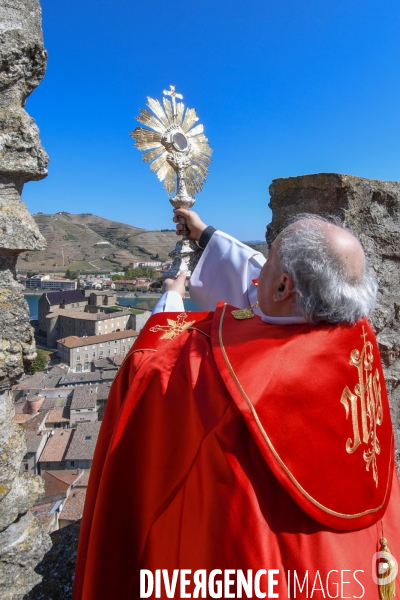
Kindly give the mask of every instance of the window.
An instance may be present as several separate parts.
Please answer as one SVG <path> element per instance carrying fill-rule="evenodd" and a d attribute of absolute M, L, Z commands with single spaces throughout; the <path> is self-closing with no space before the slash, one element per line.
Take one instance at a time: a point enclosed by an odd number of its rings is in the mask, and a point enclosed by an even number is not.
<path fill-rule="evenodd" d="M 100 343 L 100 347 L 102 348 L 103 347 L 103 343 Z"/>
<path fill-rule="evenodd" d="M 92 438 L 92 436 L 90 435 L 86 436 L 85 435 L 85 440 L 91 440 Z"/>
<path fill-rule="evenodd" d="M 99 351 L 99 357 L 103 357 L 103 351 Z"/>
<path fill-rule="evenodd" d="M 86 461 L 84 460 L 80 460 L 79 463 L 79 467 L 84 469 L 86 466 Z"/>
<path fill-rule="evenodd" d="M 116 341 L 115 339 L 114 344 L 117 344 L 117 340 Z"/>
<path fill-rule="evenodd" d="M 118 353 L 117 352 L 117 348 L 114 348 L 114 354 Z"/>
<path fill-rule="evenodd" d="M 87 346 L 84 347 L 85 351 L 89 348 Z"/>
<path fill-rule="evenodd" d="M 87 370 L 89 370 L 89 364 L 87 361 L 84 365 L 84 369 Z"/>
<path fill-rule="evenodd" d="M 125 352 L 126 349 L 124 345 L 122 348 L 123 353 L 124 352 Z"/>
<path fill-rule="evenodd" d="M 75 350 L 78 352 L 80 352 L 80 348 L 79 347 Z"/>
<path fill-rule="evenodd" d="M 76 372 L 81 372 L 82 370 L 82 366 L 81 364 L 77 364 L 76 367 Z"/>
<path fill-rule="evenodd" d="M 95 358 L 96 357 L 96 353 L 94 351 L 92 354 L 92 358 Z"/>
<path fill-rule="evenodd" d="M 130 338 L 128 338 L 128 342 L 130 342 Z"/>
<path fill-rule="evenodd" d="M 109 341 L 108 341 L 107 344 L 109 347 L 111 342 Z"/>
<path fill-rule="evenodd" d="M 107 351 L 107 355 L 110 355 L 111 351 L 109 348 Z"/>
<path fill-rule="evenodd" d="M 92 349 L 95 349 L 96 347 L 94 343 L 92 346 Z"/>
<path fill-rule="evenodd" d="M 75 461 L 71 460 L 70 462 L 69 460 L 69 465 L 71 468 L 75 467 Z"/>
<path fill-rule="evenodd" d="M 86 359 L 88 359 L 88 354 L 85 354 L 84 357 Z"/>
<path fill-rule="evenodd" d="M 77 355 L 76 360 L 78 361 L 82 360 L 80 358 L 80 355 Z"/>

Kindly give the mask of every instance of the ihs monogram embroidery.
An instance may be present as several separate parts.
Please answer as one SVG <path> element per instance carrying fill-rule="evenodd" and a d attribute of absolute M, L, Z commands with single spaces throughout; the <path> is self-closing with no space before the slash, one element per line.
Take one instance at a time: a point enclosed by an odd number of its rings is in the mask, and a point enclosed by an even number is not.
<path fill-rule="evenodd" d="M 159 339 L 171 339 L 180 334 L 184 331 L 191 327 L 196 321 L 185 322 L 187 315 L 186 313 L 182 313 L 177 316 L 177 320 L 167 319 L 168 325 L 163 326 L 161 325 L 157 325 L 149 329 L 152 332 L 165 331 L 164 335 Z"/>
<path fill-rule="evenodd" d="M 346 411 L 346 418 L 348 418 L 350 406 L 354 440 L 348 439 L 346 443 L 346 449 L 348 453 L 354 453 L 362 442 L 368 445 L 367 449 L 363 451 L 363 457 L 366 463 L 367 472 L 372 464 L 373 479 L 378 487 L 378 474 L 376 460 L 376 456 L 380 454 L 380 447 L 375 428 L 383 422 L 383 413 L 381 395 L 381 389 L 378 369 L 372 375 L 373 351 L 373 344 L 366 340 L 367 335 L 364 331 L 361 336 L 365 341 L 361 352 L 356 349 L 350 353 L 350 364 L 356 367 L 358 371 L 359 382 L 354 386 L 354 395 L 347 386 L 343 390 L 341 401 Z M 362 440 L 360 435 L 358 406 L 360 406 L 361 416 Z"/>

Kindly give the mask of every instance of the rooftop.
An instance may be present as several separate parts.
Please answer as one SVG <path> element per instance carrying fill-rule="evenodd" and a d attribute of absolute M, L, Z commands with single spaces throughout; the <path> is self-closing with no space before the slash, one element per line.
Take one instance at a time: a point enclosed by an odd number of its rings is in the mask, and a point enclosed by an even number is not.
<path fill-rule="evenodd" d="M 72 373 L 61 378 L 59 382 L 60 386 L 67 385 L 72 385 L 76 386 L 81 385 L 101 383 L 105 380 L 109 381 L 113 379 L 116 375 L 116 371 L 107 371 L 103 373 L 98 372 L 94 372 L 79 374 L 81 373 Z"/>
<path fill-rule="evenodd" d="M 92 290 L 88 290 L 88 294 L 89 296 L 93 294 L 94 294 L 97 296 L 112 296 L 116 293 L 115 292 L 109 291 L 102 291 Z M 108 281 L 110 280 L 105 280 Z"/>
<path fill-rule="evenodd" d="M 62 316 L 71 319 L 90 321 L 102 321 L 117 317 L 118 318 L 122 316 L 127 316 L 131 314 L 129 310 L 125 310 L 117 311 L 110 313 L 102 312 L 98 312 L 94 313 L 81 311 L 72 309 L 65 309 L 56 307 L 52 309 L 46 316 L 46 319 L 50 319 L 56 316 Z"/>
<path fill-rule="evenodd" d="M 44 437 L 36 432 L 32 431 L 27 431 L 26 441 L 27 453 L 36 453 L 42 443 L 43 443 Z"/>
<path fill-rule="evenodd" d="M 86 408 L 96 408 L 97 392 L 97 386 L 87 385 L 88 386 L 76 387 L 74 390 L 71 406 L 71 410 Z"/>
<path fill-rule="evenodd" d="M 55 501 L 38 505 L 34 505 L 30 510 L 32 514 L 36 517 L 44 528 L 49 527 L 52 523 L 54 521 L 55 517 L 52 511 L 56 504 Z"/>
<path fill-rule="evenodd" d="M 28 420 L 32 417 L 32 415 L 26 414 L 17 414 L 13 416 L 14 423 L 21 424 Z"/>
<path fill-rule="evenodd" d="M 69 291 L 52 292 L 48 292 L 43 294 L 47 299 L 51 305 L 58 305 L 62 303 L 70 303 L 81 302 L 86 300 L 85 295 L 83 290 L 67 290 Z"/>
<path fill-rule="evenodd" d="M 125 355 L 115 355 L 111 356 L 92 361 L 92 363 L 96 369 L 117 369 L 122 363 L 125 358 Z"/>
<path fill-rule="evenodd" d="M 42 473 L 47 473 L 54 478 L 59 480 L 63 483 L 68 485 L 72 485 L 80 487 L 84 487 L 87 486 L 87 483 L 90 472 L 90 469 L 85 470 L 71 469 L 67 469 L 63 470 L 50 470 L 42 471 Z"/>
<path fill-rule="evenodd" d="M 92 336 L 85 337 L 71 336 L 57 340 L 57 342 L 69 348 L 74 348 L 87 346 L 93 344 L 103 343 L 108 341 L 112 341 L 120 339 L 124 339 L 130 337 L 132 338 L 138 336 L 137 332 L 133 330 L 127 330 L 123 331 L 119 331 L 107 334 Z"/>
<path fill-rule="evenodd" d="M 48 411 L 44 411 L 35 415 L 30 419 L 25 421 L 22 425 L 26 431 L 39 432 L 43 427 L 48 415 Z"/>
<path fill-rule="evenodd" d="M 74 436 L 66 454 L 66 459 L 71 460 L 89 460 L 93 459 L 94 452 L 97 441 L 100 428 L 102 422 L 92 422 L 90 423 L 81 423 L 76 427 Z"/>
<path fill-rule="evenodd" d="M 63 368 L 58 366 L 53 366 L 50 370 L 42 371 L 38 371 L 32 375 L 28 375 L 18 382 L 12 389 L 15 390 L 43 390 L 56 387 L 61 377 L 68 372 L 68 367 Z"/>
<path fill-rule="evenodd" d="M 60 514 L 60 519 L 72 521 L 76 521 L 82 518 L 83 511 L 86 495 L 86 488 L 82 488 L 78 489 L 73 489 L 64 503 L 63 508 Z"/>
<path fill-rule="evenodd" d="M 66 482 L 61 479 L 56 477 L 54 474 L 57 471 L 43 471 L 41 474 L 45 484 L 45 491 L 44 498 L 62 493 L 66 493 L 71 483 Z M 75 479 L 77 478 L 77 475 L 74 475 Z"/>
<path fill-rule="evenodd" d="M 58 409 L 66 407 L 69 407 L 71 403 L 72 395 L 74 388 L 71 388 L 69 395 L 64 397 L 46 398 L 40 408 L 40 410 L 47 410 Z"/>
<path fill-rule="evenodd" d="M 63 429 L 61 430 L 54 430 L 54 434 L 50 436 L 40 458 L 40 462 L 60 462 L 64 460 L 68 448 L 75 431 L 74 429 Z"/>
<path fill-rule="evenodd" d="M 110 388 L 111 387 L 109 383 L 107 384 L 99 384 L 97 387 L 97 399 L 98 401 L 103 400 L 107 400 L 109 394 Z"/>
<path fill-rule="evenodd" d="M 50 410 L 48 414 L 47 421 L 45 421 L 49 424 L 50 423 L 69 423 L 69 415 L 70 411 L 69 407 L 64 407 L 60 408 L 55 408 Z"/>

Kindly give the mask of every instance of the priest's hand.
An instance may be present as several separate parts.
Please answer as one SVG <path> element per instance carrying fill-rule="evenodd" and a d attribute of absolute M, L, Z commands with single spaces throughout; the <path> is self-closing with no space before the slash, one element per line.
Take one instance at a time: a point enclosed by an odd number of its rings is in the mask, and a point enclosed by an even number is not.
<path fill-rule="evenodd" d="M 165 279 L 162 286 L 162 292 L 175 291 L 179 293 L 184 300 L 185 294 L 186 276 L 185 272 L 181 272 L 178 276 L 177 279 L 173 279 L 169 278 Z"/>
<path fill-rule="evenodd" d="M 181 236 L 181 231 L 185 228 L 184 224 L 180 223 L 178 219 L 179 216 L 183 217 L 186 221 L 186 225 L 190 232 L 188 238 L 197 241 L 199 240 L 202 233 L 207 227 L 207 226 L 200 218 L 196 213 L 190 210 L 180 208 L 174 210 L 174 215 L 173 221 L 177 223 L 176 228 L 177 229 L 176 234 Z"/>

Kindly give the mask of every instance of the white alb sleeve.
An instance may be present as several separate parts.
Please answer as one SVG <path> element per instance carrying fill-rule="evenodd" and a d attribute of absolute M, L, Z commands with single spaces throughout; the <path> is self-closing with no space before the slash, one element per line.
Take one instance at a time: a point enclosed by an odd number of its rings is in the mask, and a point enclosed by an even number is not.
<path fill-rule="evenodd" d="M 174 291 L 168 291 L 164 292 L 153 309 L 152 314 L 156 314 L 162 312 L 184 312 L 184 306 L 183 301 L 181 296 L 178 292 Z"/>
<path fill-rule="evenodd" d="M 215 231 L 205 249 L 194 271 L 189 284 L 191 298 L 196 305 L 203 310 L 214 310 L 218 301 L 222 301 L 239 308 L 245 308 L 257 301 L 257 288 L 251 281 L 258 278 L 261 269 L 266 260 L 263 255 L 232 237 L 220 231 Z M 261 315 L 261 311 L 257 308 L 254 312 Z"/>

